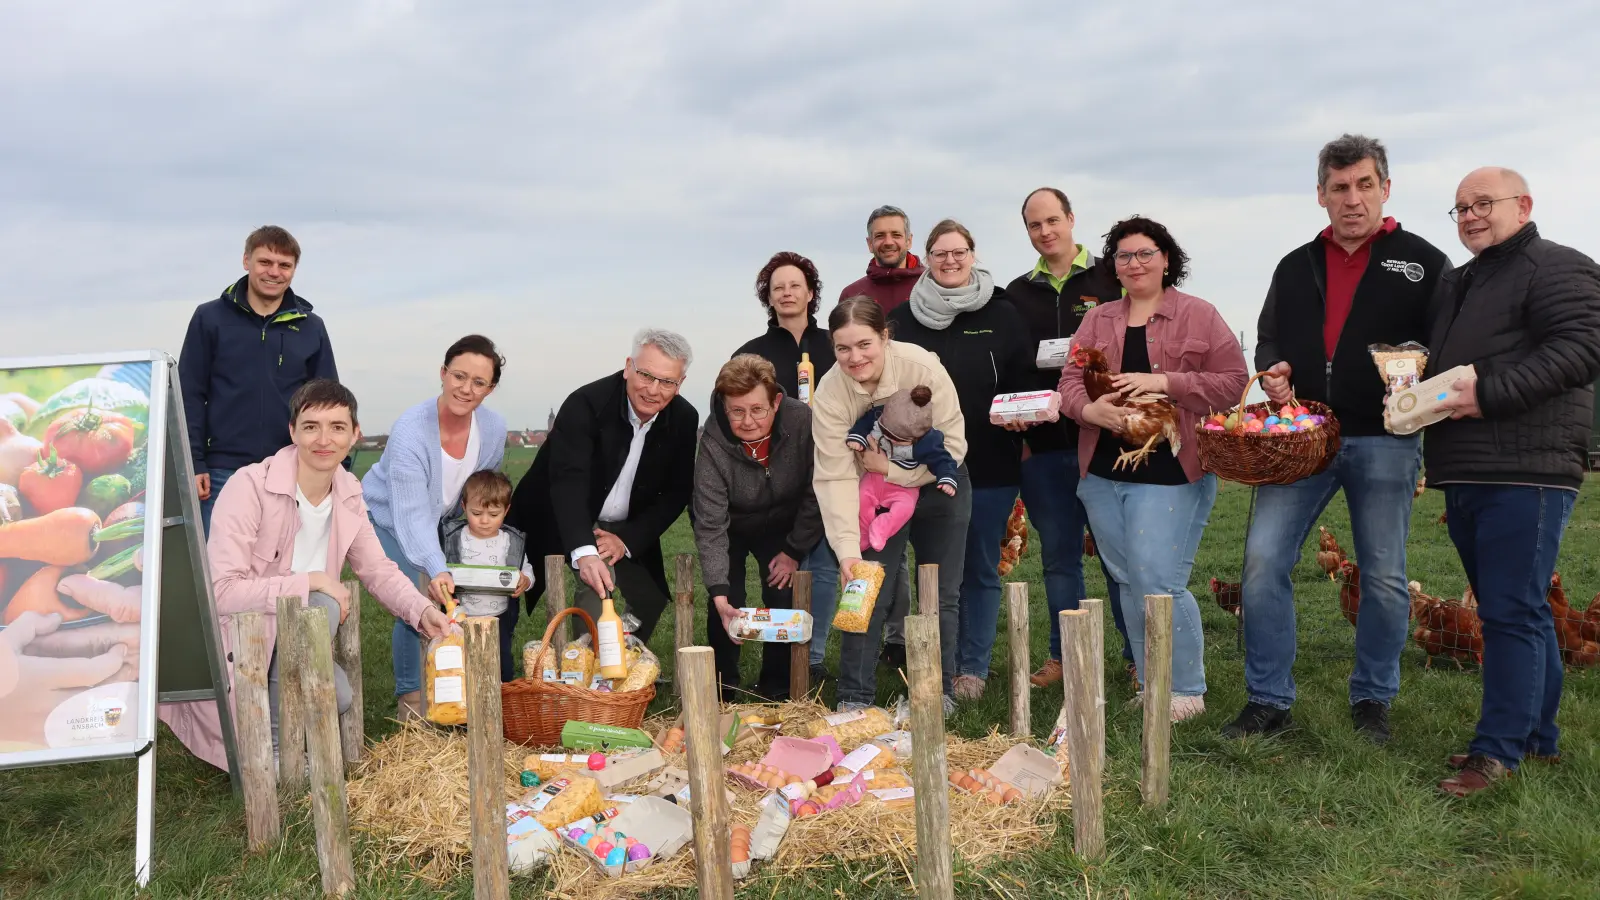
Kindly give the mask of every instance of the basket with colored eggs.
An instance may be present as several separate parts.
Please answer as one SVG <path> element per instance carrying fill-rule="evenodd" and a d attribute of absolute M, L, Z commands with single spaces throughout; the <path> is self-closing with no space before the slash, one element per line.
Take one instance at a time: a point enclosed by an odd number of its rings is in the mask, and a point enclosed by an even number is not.
<path fill-rule="evenodd" d="M 1291 399 L 1291 404 L 1244 403 L 1252 384 L 1268 373 L 1260 372 L 1247 381 L 1239 405 L 1232 410 L 1203 417 L 1196 425 L 1196 444 L 1202 467 L 1223 479 L 1246 485 L 1288 484 L 1321 472 L 1332 460 L 1340 445 L 1339 421 L 1324 403 Z"/>

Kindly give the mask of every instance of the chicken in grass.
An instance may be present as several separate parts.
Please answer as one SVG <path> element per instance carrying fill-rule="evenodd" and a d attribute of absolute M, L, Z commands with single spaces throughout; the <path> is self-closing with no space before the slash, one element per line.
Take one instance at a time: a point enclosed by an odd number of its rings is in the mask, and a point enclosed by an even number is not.
<path fill-rule="evenodd" d="M 1083 555 L 1092 558 L 1097 557 L 1098 553 L 1096 544 L 1092 532 L 1086 532 L 1084 538 L 1084 544 Z"/>
<path fill-rule="evenodd" d="M 1006 524 L 1006 530 L 1002 540 L 1000 561 L 997 568 L 998 574 L 1003 577 L 1009 575 L 1026 551 L 1028 544 L 1028 530 L 1023 502 L 1020 497 L 1015 500 L 1011 514 Z"/>
<path fill-rule="evenodd" d="M 1159 444 L 1165 441 L 1175 457 L 1182 448 L 1178 409 L 1163 393 L 1138 393 L 1113 399 L 1113 404 L 1129 411 L 1123 426 L 1122 440 L 1136 448 L 1120 454 L 1112 468 L 1132 470 L 1144 463 Z M 1072 351 L 1071 362 L 1082 369 L 1086 394 L 1091 402 L 1119 393 L 1112 382 L 1118 373 L 1112 372 L 1104 354 L 1097 349 L 1078 346 Z"/>
<path fill-rule="evenodd" d="M 1577 667 L 1590 667 L 1600 660 L 1600 642 L 1584 637 L 1584 619 L 1582 615 L 1572 610 L 1566 596 L 1559 573 L 1553 573 L 1547 595 L 1547 602 L 1551 610 L 1559 650 L 1565 664 Z"/>
<path fill-rule="evenodd" d="M 1331 580 L 1335 580 L 1335 575 L 1347 558 L 1345 553 L 1331 532 L 1324 526 L 1319 526 L 1319 543 L 1315 558 L 1318 566 Z"/>
<path fill-rule="evenodd" d="M 1340 585 L 1339 598 L 1341 612 L 1352 626 L 1357 624 L 1360 602 L 1360 575 L 1358 565 L 1345 559 L 1339 566 L 1337 572 Z"/>
<path fill-rule="evenodd" d="M 1240 615 L 1242 603 L 1242 588 L 1241 584 L 1223 582 L 1213 576 L 1208 583 L 1218 606 L 1226 612 L 1236 616 Z"/>
<path fill-rule="evenodd" d="M 1423 592 L 1420 582 L 1413 580 L 1408 583 L 1408 592 L 1410 599 L 1410 620 L 1420 622 L 1422 612 L 1430 606 L 1443 602 L 1440 598 L 1435 597 Z"/>
<path fill-rule="evenodd" d="M 1425 667 L 1431 667 L 1432 660 L 1437 657 L 1452 658 L 1459 666 L 1464 662 L 1482 663 L 1483 645 L 1482 624 L 1474 608 L 1470 608 L 1460 601 L 1442 600 L 1423 608 L 1419 617 L 1419 626 L 1413 633 L 1414 640 L 1427 656 Z"/>
<path fill-rule="evenodd" d="M 1597 594 L 1582 615 L 1581 635 L 1585 640 L 1594 641 L 1600 641 L 1600 594 Z"/>

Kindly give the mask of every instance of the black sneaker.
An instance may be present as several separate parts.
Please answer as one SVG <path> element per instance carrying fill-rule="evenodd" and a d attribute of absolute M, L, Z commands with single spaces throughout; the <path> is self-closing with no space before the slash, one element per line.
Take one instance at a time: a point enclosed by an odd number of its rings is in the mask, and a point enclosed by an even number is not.
<path fill-rule="evenodd" d="M 829 677 L 829 673 L 822 664 L 809 666 L 809 675 L 810 683 L 813 689 L 820 685 Z"/>
<path fill-rule="evenodd" d="M 1391 738 L 1387 707 L 1381 702 L 1371 699 L 1359 701 L 1351 706 L 1352 719 L 1356 732 L 1363 735 L 1373 743 L 1380 746 L 1386 744 Z"/>
<path fill-rule="evenodd" d="M 1280 733 L 1288 729 L 1292 724 L 1292 717 L 1290 711 L 1250 701 L 1234 720 L 1221 729 L 1221 736 L 1228 739 L 1240 739 L 1254 735 L 1268 736 Z"/>
<path fill-rule="evenodd" d="M 902 669 L 907 665 L 906 649 L 904 643 L 885 643 L 880 656 L 880 662 L 894 669 Z"/>

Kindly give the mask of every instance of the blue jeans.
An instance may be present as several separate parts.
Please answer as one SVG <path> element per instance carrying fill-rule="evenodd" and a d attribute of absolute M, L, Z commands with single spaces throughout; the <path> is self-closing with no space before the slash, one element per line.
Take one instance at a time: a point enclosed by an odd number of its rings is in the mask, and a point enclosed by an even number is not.
<path fill-rule="evenodd" d="M 1086 593 L 1083 566 L 1083 545 L 1088 518 L 1077 492 L 1079 477 L 1079 458 L 1075 449 L 1031 454 L 1021 465 L 1021 493 L 1029 520 L 1039 539 L 1049 616 L 1049 654 L 1051 659 L 1061 659 L 1059 616 L 1061 611 L 1077 609 Z M 1116 629 L 1123 637 L 1123 655 L 1128 662 L 1133 660 L 1115 581 L 1108 572 L 1102 556 L 1100 562 L 1104 574 Z"/>
<path fill-rule="evenodd" d="M 987 679 L 999 615 L 1001 584 L 997 568 L 1007 521 L 1017 498 L 1018 486 L 973 488 L 971 513 L 966 535 L 965 564 L 959 599 L 958 674 Z"/>
<path fill-rule="evenodd" d="M 1144 679 L 1145 596 L 1167 593 L 1173 597 L 1172 660 L 1172 693 L 1176 696 L 1201 696 L 1206 691 L 1203 654 L 1204 642 L 1198 604 L 1187 587 L 1196 552 L 1217 494 L 1216 476 L 1208 474 L 1190 484 L 1174 486 L 1125 483 L 1088 475 L 1080 481 L 1078 492 L 1088 514 L 1100 555 L 1118 585 L 1126 626 L 1141 684 Z"/>
<path fill-rule="evenodd" d="M 236 470 L 232 469 L 218 469 L 212 468 L 210 472 L 210 491 L 207 499 L 201 501 L 200 507 L 204 534 L 209 536 L 211 514 L 216 500 L 219 496 L 223 487 Z"/>
<path fill-rule="evenodd" d="M 1259 487 L 1252 526 L 1247 537 L 1242 592 L 1242 614 L 1246 653 L 1245 674 L 1249 701 L 1283 709 L 1291 707 L 1296 695 L 1292 669 L 1296 654 L 1296 612 L 1290 576 L 1313 525 L 1338 490 L 1343 489 L 1349 509 L 1355 558 L 1359 565 L 1360 612 L 1356 628 L 1354 668 L 1349 683 L 1350 703 L 1373 699 L 1387 705 L 1399 691 L 1399 661 L 1408 633 L 1410 616 L 1405 554 L 1415 482 L 1420 463 L 1420 442 L 1416 437 L 1369 436 L 1344 438 L 1335 459 L 1323 472 L 1290 484 Z"/>
<path fill-rule="evenodd" d="M 838 598 L 838 562 L 825 536 L 802 563 L 801 567 L 810 571 L 814 577 L 811 604 L 813 627 L 809 653 L 809 665 L 818 667 L 823 663 L 831 624 Z"/>
<path fill-rule="evenodd" d="M 396 696 L 422 690 L 421 635 L 404 622 L 396 619 L 391 638 L 391 648 Z M 410 563 L 393 531 L 374 523 L 374 528 L 384 552 L 414 584 L 423 575 L 422 571 Z M 521 601 L 514 601 L 509 606 L 514 609 Z"/>
<path fill-rule="evenodd" d="M 1514 770 L 1525 753 L 1556 754 L 1558 731 L 1555 721 L 1563 686 L 1563 670 L 1550 609 L 1546 597 L 1565 527 L 1577 495 L 1574 491 L 1518 485 L 1452 484 L 1444 486 L 1449 532 L 1476 596 L 1483 629 L 1482 700 L 1480 719 L 1468 752 L 1489 755 Z"/>

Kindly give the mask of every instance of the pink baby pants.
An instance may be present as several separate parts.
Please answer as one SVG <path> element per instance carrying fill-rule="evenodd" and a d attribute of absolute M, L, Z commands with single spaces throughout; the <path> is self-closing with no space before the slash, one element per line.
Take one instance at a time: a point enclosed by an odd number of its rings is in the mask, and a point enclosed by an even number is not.
<path fill-rule="evenodd" d="M 888 540 L 904 526 L 913 515 L 919 493 L 919 489 L 891 484 L 881 473 L 869 472 L 862 476 L 860 483 L 860 530 L 863 544 L 873 550 L 880 551 L 886 546 Z M 886 510 L 879 514 L 880 507 Z"/>

